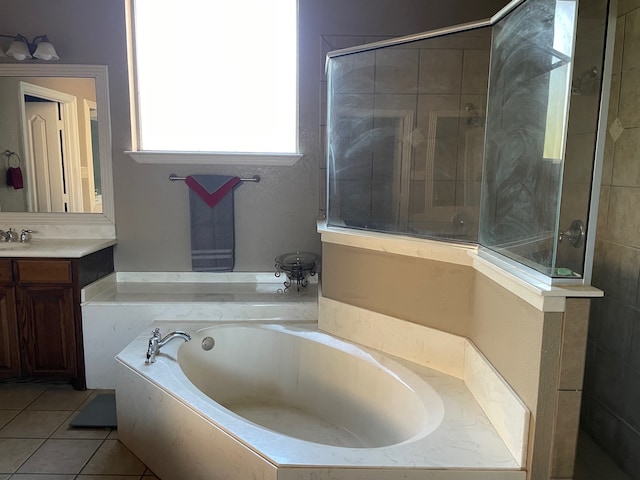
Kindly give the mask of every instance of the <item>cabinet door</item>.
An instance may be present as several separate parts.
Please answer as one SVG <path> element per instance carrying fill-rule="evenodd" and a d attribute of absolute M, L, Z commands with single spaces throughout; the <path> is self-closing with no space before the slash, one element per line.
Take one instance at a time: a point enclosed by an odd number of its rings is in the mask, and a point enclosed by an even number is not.
<path fill-rule="evenodd" d="M 9 378 L 19 378 L 21 374 L 20 363 L 20 357 L 18 345 L 18 336 L 16 315 L 15 294 L 15 289 L 11 286 L 0 286 L 0 378 L 4 379 Z"/>
<path fill-rule="evenodd" d="M 17 288 L 18 302 L 18 315 L 23 376 L 59 378 L 76 377 L 77 373 L 76 342 L 74 324 L 73 293 L 72 287 L 64 286 L 23 286 Z"/>

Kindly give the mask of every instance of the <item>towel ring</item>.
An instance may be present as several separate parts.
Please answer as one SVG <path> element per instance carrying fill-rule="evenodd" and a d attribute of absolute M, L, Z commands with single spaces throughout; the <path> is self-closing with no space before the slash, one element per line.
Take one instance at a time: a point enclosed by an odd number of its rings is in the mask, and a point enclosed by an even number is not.
<path fill-rule="evenodd" d="M 21 160 L 18 154 L 15 152 L 8 150 L 7 149 L 4 153 L 7 157 L 7 159 L 8 167 L 13 168 L 19 168 L 21 164 Z M 15 156 L 17 163 L 15 166 L 11 164 L 11 158 Z"/>

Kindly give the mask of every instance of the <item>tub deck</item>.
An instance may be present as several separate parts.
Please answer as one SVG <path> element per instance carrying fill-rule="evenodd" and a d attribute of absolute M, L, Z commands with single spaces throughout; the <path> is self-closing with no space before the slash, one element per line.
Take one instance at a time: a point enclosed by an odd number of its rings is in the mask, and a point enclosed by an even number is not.
<path fill-rule="evenodd" d="M 286 290 L 283 284 L 283 277 L 277 278 L 272 274 L 262 273 L 195 274 L 191 273 L 130 273 L 118 272 L 85 288 L 82 300 L 88 304 L 117 304 L 166 303 L 170 304 L 193 303 L 205 304 L 209 303 L 288 304 L 296 303 L 314 305 L 317 300 L 317 284 L 314 277 L 307 287 L 298 289 L 294 288 Z"/>
<path fill-rule="evenodd" d="M 273 273 L 246 273 L 240 272 L 220 273 L 168 272 L 117 272 L 84 288 L 82 292 L 82 307 L 83 341 L 87 387 L 93 389 L 111 389 L 115 387 L 114 358 L 123 348 L 139 335 L 151 333 L 151 324 L 155 321 L 241 321 L 245 320 L 295 322 L 316 322 L 318 317 L 317 302 L 318 285 L 314 276 L 305 289 L 284 291 L 284 277 L 276 278 Z"/>
<path fill-rule="evenodd" d="M 244 419 L 213 402 L 184 378 L 176 359 L 181 342 L 169 342 L 154 365 L 145 365 L 140 352 L 145 350 L 147 337 L 140 336 L 118 355 L 118 404 L 127 406 L 118 409 L 119 437 L 164 480 L 187 478 L 224 478 L 242 480 L 253 478 L 280 480 L 400 480 L 525 480 L 526 473 L 514 458 L 462 379 L 396 357 L 388 356 L 408 368 L 429 383 L 443 399 L 445 416 L 442 424 L 425 439 L 424 445 L 409 453 L 404 452 L 402 444 L 379 448 L 346 448 L 321 445 L 269 431 Z M 162 328 L 177 326 L 162 321 Z M 182 448 L 176 452 L 170 446 L 179 444 Z M 192 324 L 193 332 L 202 325 Z"/>

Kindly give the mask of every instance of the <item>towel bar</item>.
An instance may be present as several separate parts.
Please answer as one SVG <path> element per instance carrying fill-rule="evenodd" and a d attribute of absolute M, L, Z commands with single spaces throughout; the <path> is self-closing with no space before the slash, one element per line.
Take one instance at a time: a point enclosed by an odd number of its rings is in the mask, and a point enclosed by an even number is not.
<path fill-rule="evenodd" d="M 254 175 L 253 177 L 247 178 L 241 178 L 239 179 L 243 182 L 254 182 L 258 183 L 261 179 L 259 175 Z M 179 176 L 176 174 L 170 174 L 169 176 L 169 180 L 173 182 L 176 181 L 183 181 L 187 178 L 185 177 Z"/>

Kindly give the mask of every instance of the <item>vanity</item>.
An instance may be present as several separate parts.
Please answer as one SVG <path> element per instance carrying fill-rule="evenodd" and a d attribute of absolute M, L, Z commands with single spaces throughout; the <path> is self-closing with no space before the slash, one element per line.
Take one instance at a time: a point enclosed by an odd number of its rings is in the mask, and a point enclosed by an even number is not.
<path fill-rule="evenodd" d="M 114 239 L 93 239 L 79 240 L 57 239 L 43 239 L 34 241 L 27 245 L 0 243 L 0 379 L 27 379 L 70 382 L 77 389 L 84 389 L 86 384 L 83 352 L 81 306 L 81 288 L 113 272 L 113 251 Z"/>
<path fill-rule="evenodd" d="M 116 243 L 112 172 L 110 108 L 107 67 L 98 65 L 0 63 L 0 178 L 4 178 L 9 168 L 20 169 L 24 180 L 23 188 L 0 181 L 0 229 L 6 233 L 13 226 L 16 238 L 8 242 L 5 234 L 0 239 L 0 379 L 26 379 L 69 382 L 77 389 L 86 389 L 81 310 L 81 288 L 114 271 L 113 248 Z M 60 130 L 51 141 L 39 142 L 39 138 L 51 139 L 47 113 L 52 108 L 58 113 Z M 17 235 L 23 229 L 32 231 L 33 240 L 23 243 Z"/>

